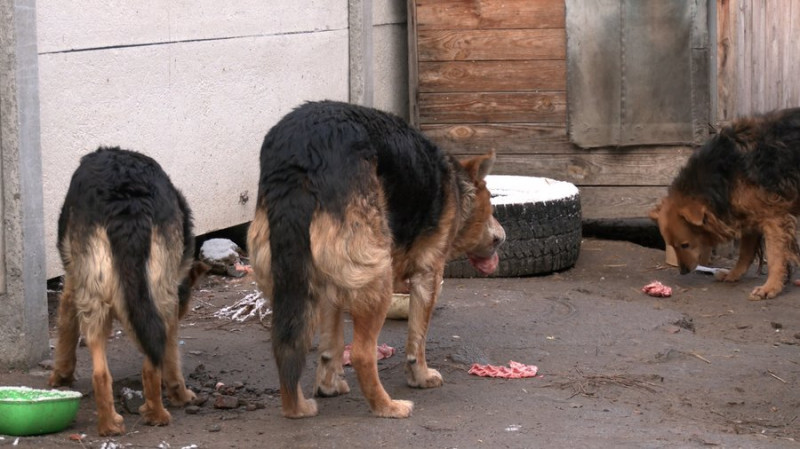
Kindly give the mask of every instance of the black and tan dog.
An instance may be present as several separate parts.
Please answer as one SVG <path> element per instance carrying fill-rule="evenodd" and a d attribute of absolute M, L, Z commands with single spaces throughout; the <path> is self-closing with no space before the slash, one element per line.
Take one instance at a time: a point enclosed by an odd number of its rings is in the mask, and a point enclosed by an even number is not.
<path fill-rule="evenodd" d="M 800 212 L 800 109 L 788 109 L 737 120 L 713 137 L 691 157 L 670 186 L 668 194 L 649 215 L 658 223 L 664 241 L 675 249 L 682 274 L 696 269 L 700 255 L 715 245 L 737 237 L 741 239 L 739 258 L 734 268 L 728 272 L 722 272 L 718 279 L 731 282 L 739 280 L 753 262 L 763 236 L 768 267 L 767 282 L 751 291 L 750 300 L 773 298 L 781 292 L 787 277 L 788 264 L 797 263 L 800 258 L 796 236 L 796 217 Z"/>
<path fill-rule="evenodd" d="M 139 411 L 145 423 L 164 426 L 170 422 L 170 414 L 163 406 L 161 392 L 163 379 L 171 405 L 180 406 L 192 400 L 196 395 L 186 388 L 181 368 L 177 337 L 179 317 L 187 311 L 191 286 L 204 269 L 203 264 L 193 264 L 194 240 L 190 210 L 184 198 L 154 160 L 141 154 L 117 148 L 101 148 L 83 157 L 72 178 L 58 221 L 58 247 L 65 271 L 65 281 L 58 312 L 58 341 L 55 353 L 55 365 L 49 382 L 52 387 L 73 383 L 78 337 L 83 333 L 92 358 L 92 382 L 97 406 L 99 435 L 112 435 L 124 433 L 123 418 L 114 409 L 111 378 L 106 355 L 106 343 L 114 317 L 119 320 L 145 356 L 142 373 L 145 401 Z"/>
<path fill-rule="evenodd" d="M 477 269 L 487 274 L 497 269 L 497 247 L 506 239 L 503 229 L 493 217 L 489 193 L 483 180 L 495 160 L 493 153 L 459 163 L 397 117 L 374 109 L 328 101 L 303 104 L 281 120 L 267 133 L 260 153 L 261 169 L 256 213 L 248 234 L 250 258 L 259 287 L 273 302 L 272 344 L 279 372 L 283 415 L 294 418 L 317 415 L 316 401 L 304 398 L 299 381 L 316 323 L 320 327 L 319 360 L 314 391 L 320 396 L 333 396 L 350 391 L 343 377 L 343 310 L 349 311 L 353 321 L 352 361 L 362 390 L 374 415 L 398 418 L 410 416 L 413 404 L 409 401 L 392 400 L 379 382 L 376 359 L 377 339 L 390 304 L 394 281 L 408 280 L 410 287 L 409 327 L 406 348 L 407 383 L 423 389 L 442 385 L 441 373 L 426 366 L 425 339 L 447 259 L 466 253 Z"/>

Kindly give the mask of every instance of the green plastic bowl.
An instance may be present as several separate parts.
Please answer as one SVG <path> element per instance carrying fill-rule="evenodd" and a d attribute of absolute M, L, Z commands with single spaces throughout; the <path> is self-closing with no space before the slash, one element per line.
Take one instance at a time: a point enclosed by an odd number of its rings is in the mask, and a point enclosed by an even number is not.
<path fill-rule="evenodd" d="M 0 434 L 17 436 L 36 435 L 57 432 L 63 430 L 74 420 L 80 403 L 81 393 L 74 391 L 50 390 L 34 389 L 27 387 L 0 387 Z"/>

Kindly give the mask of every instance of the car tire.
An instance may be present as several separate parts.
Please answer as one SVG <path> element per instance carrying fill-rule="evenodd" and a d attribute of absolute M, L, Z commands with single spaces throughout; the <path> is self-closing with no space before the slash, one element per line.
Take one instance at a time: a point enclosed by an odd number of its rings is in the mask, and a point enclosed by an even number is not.
<path fill-rule="evenodd" d="M 521 277 L 547 274 L 571 268 L 579 256 L 582 232 L 580 197 L 578 189 L 571 183 L 538 177 L 489 175 L 485 180 L 492 196 L 495 217 L 506 231 L 506 241 L 500 248 L 498 269 L 489 277 Z M 456 278 L 480 277 L 465 257 L 448 262 L 445 271 L 445 277 Z"/>

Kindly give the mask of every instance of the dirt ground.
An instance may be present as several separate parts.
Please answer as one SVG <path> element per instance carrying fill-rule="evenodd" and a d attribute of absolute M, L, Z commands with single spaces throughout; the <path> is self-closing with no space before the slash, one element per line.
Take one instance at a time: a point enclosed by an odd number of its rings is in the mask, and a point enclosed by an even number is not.
<path fill-rule="evenodd" d="M 446 279 L 428 339 L 428 360 L 443 373 L 445 384 L 439 389 L 421 390 L 406 387 L 403 366 L 406 321 L 387 320 L 379 341 L 399 349 L 395 355 L 379 362 L 380 376 L 390 396 L 415 401 L 414 416 L 404 420 L 372 418 L 359 390 L 352 367 L 345 370 L 352 391 L 346 396 L 320 399 L 318 417 L 293 421 L 280 416 L 277 376 L 266 326 L 256 319 L 240 322 L 214 317 L 215 312 L 256 291 L 252 278 L 209 277 L 195 295 L 194 309 L 182 323 L 181 339 L 187 383 L 209 401 L 190 410 L 172 409 L 173 424 L 160 428 L 145 426 L 119 403 L 129 433 L 115 438 L 98 438 L 86 347 L 79 349 L 79 378 L 74 388 L 85 394 L 76 421 L 64 432 L 38 437 L 1 437 L 0 447 L 183 448 L 247 448 L 252 447 L 339 448 L 415 447 L 444 448 L 624 447 L 639 448 L 684 447 L 799 447 L 800 435 L 800 288 L 791 285 L 776 300 L 748 302 L 747 293 L 763 279 L 752 271 L 740 284 L 721 284 L 702 274 L 679 275 L 676 269 L 663 266 L 664 252 L 621 241 L 584 239 L 577 266 L 560 274 L 520 279 Z M 116 392 L 125 387 L 140 391 L 140 355 L 122 334 L 112 337 L 109 356 Z M 477 377 L 466 372 L 473 361 L 504 365 L 510 360 L 539 366 L 538 377 L 512 380 Z M 0 373 L 0 385 L 46 386 L 46 369 Z M 672 298 L 655 298 L 644 295 L 639 289 L 654 279 L 673 287 Z M 216 383 L 223 382 L 222 392 L 239 398 L 234 409 L 214 408 Z M 302 381 L 309 393 L 315 364 L 312 352 Z"/>

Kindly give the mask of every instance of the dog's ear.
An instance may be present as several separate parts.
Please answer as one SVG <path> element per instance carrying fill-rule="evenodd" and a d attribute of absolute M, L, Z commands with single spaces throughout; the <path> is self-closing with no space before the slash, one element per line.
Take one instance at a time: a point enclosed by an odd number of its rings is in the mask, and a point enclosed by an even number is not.
<path fill-rule="evenodd" d="M 714 214 L 709 211 L 706 213 L 703 227 L 717 238 L 717 243 L 721 243 L 733 239 L 735 236 L 735 231 L 729 226 L 721 220 Z"/>
<path fill-rule="evenodd" d="M 709 211 L 705 205 L 697 203 L 692 204 L 684 207 L 679 211 L 679 215 L 685 219 L 689 223 L 696 226 L 701 227 L 714 236 L 718 242 L 723 242 L 732 239 L 735 235 L 735 231 L 716 216 L 713 212 Z"/>
<path fill-rule="evenodd" d="M 689 223 L 695 226 L 702 227 L 705 223 L 707 213 L 707 209 L 705 205 L 698 203 L 692 203 L 683 207 L 679 211 L 679 215 L 683 218 Z"/>
<path fill-rule="evenodd" d="M 492 168 L 496 159 L 495 150 L 491 149 L 487 154 L 469 159 L 470 160 L 463 161 L 462 164 L 471 177 L 476 180 L 480 180 L 485 178 L 488 175 Z"/>
<path fill-rule="evenodd" d="M 660 212 L 662 208 L 663 202 L 663 198 L 653 209 L 649 211 L 649 215 L 650 219 L 657 223 L 659 218 Z"/>

